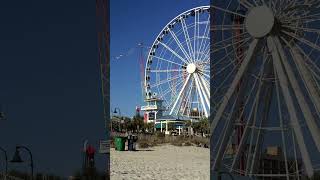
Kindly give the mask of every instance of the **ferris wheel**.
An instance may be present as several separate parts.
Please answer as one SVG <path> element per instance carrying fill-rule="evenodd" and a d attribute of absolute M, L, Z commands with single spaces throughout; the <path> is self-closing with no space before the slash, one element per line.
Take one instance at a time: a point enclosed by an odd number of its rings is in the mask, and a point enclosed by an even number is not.
<path fill-rule="evenodd" d="M 303 175 L 311 177 L 319 167 L 320 137 L 320 59 L 320 28 L 319 24 L 320 18 L 320 2 L 315 0 L 226 0 L 220 3 L 216 1 L 211 7 L 211 29 L 212 41 L 210 54 L 212 71 L 211 88 L 211 101 L 215 104 L 211 106 L 211 126 L 211 161 L 213 170 L 222 169 L 230 172 L 253 177 L 281 177 L 285 179 L 299 179 Z M 281 166 L 277 167 L 270 165 L 274 169 L 267 171 L 265 163 L 276 161 Z M 270 147 L 276 147 L 271 152 Z M 266 161 L 273 156 L 272 160 Z"/>
<path fill-rule="evenodd" d="M 170 115 L 174 115 L 183 116 L 195 119 L 199 119 L 203 117 L 208 117 L 210 104 L 210 84 L 209 86 L 210 73 L 209 69 L 210 65 L 210 40 L 209 36 L 210 28 L 210 15 L 209 6 L 202 6 L 194 8 L 182 13 L 170 21 L 160 32 L 153 43 L 149 52 L 145 68 L 145 87 L 146 99 L 161 99 L 165 108 Z"/>

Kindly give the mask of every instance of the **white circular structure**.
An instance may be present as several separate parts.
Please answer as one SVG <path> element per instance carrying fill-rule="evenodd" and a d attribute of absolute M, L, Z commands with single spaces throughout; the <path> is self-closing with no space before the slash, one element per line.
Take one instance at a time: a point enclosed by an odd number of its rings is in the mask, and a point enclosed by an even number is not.
<path fill-rule="evenodd" d="M 215 104 L 211 106 L 211 167 L 217 171 L 226 171 L 242 176 L 255 177 L 252 179 L 303 179 L 302 176 L 312 177 L 320 165 L 320 43 L 320 18 L 319 14 L 320 1 L 304 0 L 227 0 L 223 1 L 214 1 L 210 7 L 212 11 L 211 24 L 211 35 L 213 39 L 211 45 L 211 67 L 214 78 L 211 82 L 211 102 Z"/>
<path fill-rule="evenodd" d="M 193 63 L 191 63 L 187 65 L 187 72 L 190 74 L 194 73 L 196 70 L 196 65 Z"/>
<path fill-rule="evenodd" d="M 272 12 L 267 6 L 263 5 L 263 6 L 254 7 L 247 16 L 246 19 L 246 27 L 250 35 L 254 36 L 252 37 L 260 38 L 265 36 L 270 33 L 274 25 L 274 16 Z"/>
<path fill-rule="evenodd" d="M 208 117 L 210 105 L 210 87 L 209 82 L 210 74 L 209 67 L 210 59 L 209 55 L 210 45 L 210 40 L 209 36 L 210 28 L 210 19 L 209 6 L 202 6 L 191 9 L 180 14 L 169 22 L 160 32 L 153 43 L 147 58 L 145 73 L 145 91 L 147 100 L 155 98 L 163 100 L 163 103 L 169 115 L 189 117 L 193 119 L 199 119 L 203 117 Z M 152 95 L 154 92 L 158 93 L 156 97 Z"/>

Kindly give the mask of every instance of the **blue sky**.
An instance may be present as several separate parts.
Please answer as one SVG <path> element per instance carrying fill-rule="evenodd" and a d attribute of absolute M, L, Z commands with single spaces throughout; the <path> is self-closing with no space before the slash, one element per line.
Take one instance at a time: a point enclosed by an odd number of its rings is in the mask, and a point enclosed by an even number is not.
<path fill-rule="evenodd" d="M 130 116 L 134 115 L 136 106 L 140 106 L 142 102 L 141 94 L 142 95 L 140 82 L 140 70 L 139 57 L 140 49 L 136 48 L 135 50 L 129 51 L 133 48 L 137 47 L 138 43 L 142 42 L 147 46 L 151 46 L 153 41 L 165 25 L 171 20 L 181 13 L 187 10 L 198 6 L 209 5 L 210 0 L 163 0 L 159 1 L 153 0 L 126 1 L 112 0 L 111 3 L 111 45 L 110 49 L 112 58 L 129 52 L 129 56 L 124 56 L 119 59 L 115 58 L 111 59 L 111 73 L 110 77 L 111 83 L 111 107 L 112 111 L 116 107 L 120 108 L 122 115 Z"/>

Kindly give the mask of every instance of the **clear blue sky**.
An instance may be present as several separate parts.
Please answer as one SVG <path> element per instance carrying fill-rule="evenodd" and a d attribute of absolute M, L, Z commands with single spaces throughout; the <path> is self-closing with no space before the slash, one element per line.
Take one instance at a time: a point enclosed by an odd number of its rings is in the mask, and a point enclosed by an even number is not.
<path fill-rule="evenodd" d="M 167 23 L 181 13 L 187 10 L 198 6 L 209 5 L 210 1 L 208 0 L 141 0 L 137 1 L 111 0 L 111 57 L 115 57 L 121 54 L 125 54 L 132 48 L 136 47 L 139 42 L 143 42 L 146 46 L 151 46 L 155 38 Z M 117 60 L 115 58 L 111 60 L 111 106 L 112 110 L 116 107 L 120 108 L 122 115 L 130 116 L 134 115 L 136 106 L 140 106 L 142 102 L 141 94 L 142 96 L 141 87 L 139 57 L 140 50 L 136 49 L 135 51 L 131 51 L 128 56 L 123 57 Z"/>

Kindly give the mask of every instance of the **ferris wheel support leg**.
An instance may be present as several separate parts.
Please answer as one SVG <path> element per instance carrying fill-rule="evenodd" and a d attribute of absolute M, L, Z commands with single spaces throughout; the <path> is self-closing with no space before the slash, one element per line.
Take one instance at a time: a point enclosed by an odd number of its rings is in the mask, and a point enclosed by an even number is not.
<path fill-rule="evenodd" d="M 210 100 L 210 91 L 208 87 L 205 82 L 204 78 L 202 76 L 198 76 L 201 81 L 201 82 L 203 85 L 205 89 L 205 91 L 207 94 L 207 95 L 209 98 Z M 210 105 L 209 106 L 210 108 Z"/>
<path fill-rule="evenodd" d="M 303 113 L 305 120 L 310 131 L 314 142 L 316 145 L 319 152 L 320 150 L 320 130 L 308 105 L 305 99 L 300 87 L 288 62 L 285 55 L 281 44 L 280 43 L 279 39 L 276 37 L 274 37 L 274 40 L 278 50 L 279 50 L 280 55 L 283 65 L 284 63 L 285 71 L 286 71 L 289 78 L 289 81 L 296 96 L 298 101 L 298 103 Z M 293 54 L 295 55 L 294 60 L 298 54 L 297 54 Z M 300 62 L 303 59 L 299 59 Z"/>
<path fill-rule="evenodd" d="M 316 108 L 318 115 L 320 111 L 320 97 L 319 92 L 316 87 L 316 83 L 313 79 L 312 76 L 308 70 L 305 63 L 304 64 L 304 60 L 299 52 L 299 51 L 298 47 L 294 47 L 290 45 L 291 49 L 292 49 L 291 54 L 292 52 L 293 59 L 301 73 L 301 75 L 309 92 L 310 97 L 311 95 L 311 100 L 312 100 Z M 307 56 L 306 58 L 308 58 Z"/>
<path fill-rule="evenodd" d="M 273 36 L 269 36 L 267 40 L 269 50 L 271 51 L 273 59 L 273 61 L 276 71 L 275 75 L 276 74 L 279 79 L 280 83 L 281 90 L 285 100 L 286 106 L 287 104 L 287 109 L 289 112 L 291 123 L 294 130 L 295 135 L 301 154 L 302 158 L 308 177 L 312 177 L 314 173 L 314 171 L 312 165 L 307 148 L 304 142 L 303 135 L 297 116 L 294 106 L 292 98 L 290 94 L 289 87 L 289 83 L 287 79 L 284 71 L 281 64 L 281 59 L 279 55 L 275 41 Z"/>
<path fill-rule="evenodd" d="M 244 142 L 246 142 L 248 136 L 249 130 L 249 126 L 251 126 L 252 120 L 256 118 L 252 117 L 254 113 L 254 117 L 255 116 L 257 111 L 254 109 L 257 109 L 258 104 L 260 96 L 259 97 L 261 89 L 262 86 L 259 86 L 258 91 L 255 97 L 254 104 L 255 105 L 251 108 L 250 113 L 248 117 L 248 120 L 245 126 L 244 131 L 237 149 L 236 154 L 233 160 L 230 170 L 231 173 L 234 168 L 235 170 L 235 166 L 238 161 L 239 157 L 240 157 L 240 153 L 242 153 L 243 152 Z M 254 131 L 254 129 L 251 130 Z"/>
<path fill-rule="evenodd" d="M 171 116 L 173 112 L 181 96 L 184 91 L 184 90 L 186 87 L 188 83 L 191 76 L 190 74 L 189 74 L 181 90 L 178 95 L 178 96 L 175 101 L 174 106 L 173 104 L 172 108 L 170 112 L 170 114 Z"/>
<path fill-rule="evenodd" d="M 225 109 L 226 108 L 229 101 L 229 100 L 235 91 L 242 77 L 246 71 L 249 64 L 253 56 L 259 40 L 258 39 L 254 39 L 252 43 L 251 43 L 248 51 L 247 54 L 240 67 L 239 70 L 235 76 L 235 78 L 232 83 L 225 96 L 224 96 L 222 104 L 220 105 L 218 110 L 211 124 L 210 133 L 211 131 L 211 138 L 217 125 L 222 116 Z"/>
<path fill-rule="evenodd" d="M 247 70 L 251 60 L 253 56 L 259 41 L 258 39 L 254 39 L 252 43 L 250 44 L 249 49 L 246 56 L 237 73 L 234 80 L 233 81 L 225 96 L 224 97 L 222 104 L 220 105 L 216 115 L 213 120 L 211 124 L 211 139 L 212 139 L 214 135 L 214 131 L 219 121 L 220 121 L 224 111 L 228 104 L 230 99 L 234 93 L 240 81 L 244 75 Z M 226 148 L 226 144 L 228 139 L 224 136 L 222 141 L 215 159 L 212 166 L 213 169 L 216 170 L 218 169 L 221 163 L 222 157 Z M 234 124 L 230 123 L 229 122 L 226 128 L 226 129 L 230 131 Z M 232 111 L 231 120 L 233 120 L 236 118 L 235 115 L 235 111 Z M 236 103 L 234 104 L 232 109 L 234 109 L 235 104 L 238 104 L 238 98 L 236 98 Z"/>
<path fill-rule="evenodd" d="M 204 85 L 201 79 L 200 79 L 201 77 L 197 74 L 195 74 L 195 79 L 197 79 L 196 83 L 197 81 L 200 87 L 201 91 L 201 92 L 203 95 L 205 99 L 207 107 L 210 107 L 210 103 L 209 99 L 210 97 L 207 93 L 206 89 L 205 88 L 205 83 Z M 208 117 L 207 115 L 206 117 Z"/>
<path fill-rule="evenodd" d="M 205 105 L 203 96 L 205 96 L 206 102 L 209 103 L 210 103 L 208 98 L 207 98 L 203 92 L 205 91 L 203 90 L 198 78 L 198 77 L 195 73 L 194 75 L 193 73 L 196 84 L 197 90 L 199 94 L 201 103 L 203 108 L 205 112 L 205 116 L 208 117 L 208 113 L 206 109 L 206 105 Z"/>
<path fill-rule="evenodd" d="M 252 157 L 252 161 L 250 169 L 250 177 L 252 177 L 253 172 L 257 169 L 257 165 L 259 162 L 258 163 L 259 150 L 262 144 L 261 143 L 263 139 L 263 132 L 261 129 L 264 124 L 268 119 L 271 105 L 272 93 L 273 93 L 272 89 L 272 85 L 268 84 L 270 85 L 266 85 L 265 90 L 265 94 L 261 96 L 263 97 L 261 98 L 265 98 L 261 101 L 266 104 L 264 105 L 262 113 L 263 111 L 262 119 L 259 124 L 257 138 L 255 143 L 255 147 L 252 147 L 252 143 L 251 142 L 249 149 L 254 148 L 253 156 Z M 246 174 L 249 170 L 249 166 L 248 164 L 246 171 Z"/>

